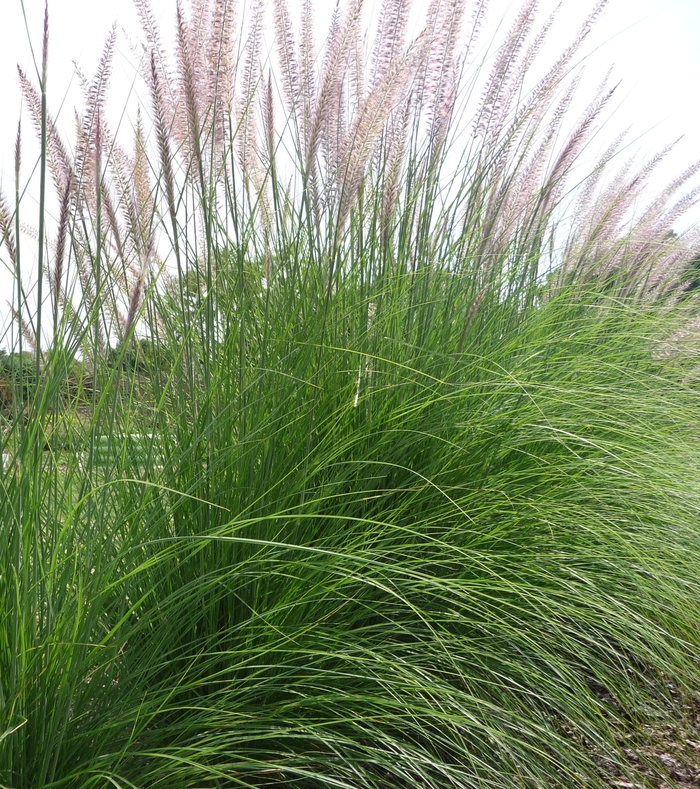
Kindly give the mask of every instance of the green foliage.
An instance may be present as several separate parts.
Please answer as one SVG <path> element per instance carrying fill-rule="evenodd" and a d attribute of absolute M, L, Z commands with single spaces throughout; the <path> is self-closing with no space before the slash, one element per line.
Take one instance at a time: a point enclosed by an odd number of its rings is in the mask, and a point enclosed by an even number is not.
<path fill-rule="evenodd" d="M 315 789 L 602 787 L 593 756 L 595 749 L 636 779 L 615 736 L 649 722 L 668 723 L 667 681 L 690 695 L 700 686 L 700 484 L 688 470 L 699 466 L 698 393 L 688 382 L 694 358 L 666 348 L 690 316 L 652 276 L 659 259 L 612 233 L 608 246 L 564 244 L 561 266 L 545 276 L 557 228 L 552 173 L 531 205 L 521 201 L 522 167 L 541 140 L 524 120 L 454 164 L 446 132 L 429 112 L 412 117 L 394 189 L 391 175 L 396 149 L 379 142 L 400 124 L 404 108 L 379 135 L 354 127 L 360 159 L 344 158 L 346 180 L 332 167 L 333 139 L 290 109 L 300 199 L 281 183 L 272 151 L 238 146 L 255 135 L 245 116 L 227 125 L 228 140 L 216 123 L 179 138 L 200 116 L 197 101 L 179 102 L 180 124 L 164 122 L 158 57 L 153 56 L 150 80 L 159 150 L 145 166 L 145 133 L 139 119 L 132 190 L 121 154 L 106 163 L 88 146 L 73 164 L 93 174 L 68 183 L 93 184 L 101 165 L 121 190 L 110 204 L 109 177 L 97 196 L 74 192 L 71 246 L 81 258 L 80 303 L 53 300 L 53 340 L 26 414 L 2 433 L 0 576 L 0 786 L 21 789 L 292 787 Z M 151 279 L 156 230 L 146 222 L 165 217 L 160 242 L 169 244 L 171 268 Z M 67 156 L 44 117 L 43 166 Z M 359 118 L 384 117 L 375 92 Z M 193 78 L 181 35 L 182 91 Z M 254 105 L 255 57 L 246 61 L 250 104 Z M 131 218 L 126 229 L 112 211 L 116 204 Z M 498 223 L 517 204 L 515 223 Z M 100 79 L 87 112 L 99 105 Z"/>
<path fill-rule="evenodd" d="M 36 371 L 36 360 L 34 355 L 28 352 L 14 353 L 0 355 L 0 376 L 6 384 L 10 386 L 21 395 L 22 400 L 26 401 L 32 394 L 37 384 Z"/>
<path fill-rule="evenodd" d="M 9 354 L 5 353 L 0 357 L 0 364 L 1 368 L 5 374 L 18 376 L 20 378 L 28 378 L 35 377 L 35 356 L 27 351 L 20 353 L 13 353 Z"/>
<path fill-rule="evenodd" d="M 446 296 L 445 274 L 430 271 L 416 287 L 399 275 L 373 296 L 374 313 L 368 328 L 366 294 L 348 282 L 323 322 L 319 305 L 305 303 L 314 320 L 296 318 L 296 305 L 282 286 L 269 292 L 272 321 L 245 336 L 246 358 L 240 367 L 240 326 L 223 336 L 211 361 L 211 390 L 178 377 L 151 426 L 132 421 L 128 412 L 98 411 L 78 457 L 62 457 L 69 470 L 55 477 L 54 461 L 41 460 L 40 486 L 50 493 L 35 519 L 12 520 L 19 502 L 36 491 L 26 451 L 22 467 L 4 476 L 3 522 L 12 523 L 3 552 L 5 566 L 23 567 L 18 588 L 3 572 L 4 632 L 23 636 L 3 650 L 3 696 L 17 700 L 5 712 L 1 782 L 13 786 L 107 786 L 105 777 L 124 785 L 216 786 L 222 775 L 235 784 L 287 783 L 353 786 L 358 773 L 369 786 L 517 785 L 554 779 L 562 786 L 596 785 L 586 752 L 563 732 L 570 727 L 609 753 L 620 710 L 637 722 L 663 713 L 664 680 L 692 685 L 700 619 L 697 584 L 700 541 L 695 519 L 700 491 L 685 471 L 699 451 L 689 416 L 700 404 L 674 368 L 653 360 L 650 349 L 659 325 L 655 314 L 589 292 L 565 291 L 524 313 L 495 307 L 469 330 L 462 354 L 444 353 L 444 322 L 406 320 L 417 286 L 438 314 L 458 308 L 462 295 Z M 138 458 L 127 430 L 142 432 Z"/>
<path fill-rule="evenodd" d="M 127 370 L 131 372 L 137 371 L 142 373 L 146 373 L 149 367 L 148 362 L 150 355 L 151 357 L 149 340 L 144 339 L 140 341 L 134 341 L 124 344 L 120 342 L 113 348 L 109 349 L 106 360 L 109 367 L 116 368 L 121 364 Z"/>
<path fill-rule="evenodd" d="M 687 268 L 683 276 L 683 292 L 685 299 L 693 296 L 700 287 L 700 255 L 696 255 L 688 264 Z"/>

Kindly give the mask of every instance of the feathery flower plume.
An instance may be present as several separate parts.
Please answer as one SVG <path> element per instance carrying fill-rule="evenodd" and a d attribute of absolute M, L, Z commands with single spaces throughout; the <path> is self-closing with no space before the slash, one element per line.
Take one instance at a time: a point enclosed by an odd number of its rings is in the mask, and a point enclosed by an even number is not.
<path fill-rule="evenodd" d="M 33 353 L 37 353 L 38 345 L 36 335 L 35 333 L 29 325 L 10 302 L 6 302 L 7 305 L 11 312 L 13 319 L 18 325 L 23 336 Z"/>
<path fill-rule="evenodd" d="M 381 222 L 382 233 L 385 249 L 389 249 L 389 240 L 392 224 L 399 195 L 400 178 L 407 145 L 410 115 L 412 108 L 410 97 L 404 102 L 403 110 L 394 111 L 392 121 L 388 131 L 387 152 L 385 158 L 385 178 L 382 191 Z"/>
<path fill-rule="evenodd" d="M 543 175 L 550 160 L 561 124 L 570 106 L 581 76 L 576 74 L 555 109 L 546 119 L 546 130 L 533 154 L 518 158 L 514 171 L 505 177 L 503 172 L 512 158 L 509 154 L 522 138 L 525 151 L 530 149 L 534 141 L 532 135 L 536 134 L 545 116 L 544 111 L 535 106 L 532 116 L 528 119 L 518 117 L 505 137 L 505 143 L 501 144 L 491 172 L 501 186 L 491 192 L 486 224 L 492 227 L 489 241 L 492 252 L 506 247 L 517 225 L 522 224 L 521 233 L 539 232 L 542 222 L 548 219 L 541 211 L 542 203 L 541 199 Z M 523 224 L 523 217 L 530 217 L 530 222 Z"/>
<path fill-rule="evenodd" d="M 48 58 L 49 36 L 49 23 L 48 0 L 45 0 L 45 6 L 43 24 L 42 51 L 41 84 L 42 91 L 46 92 L 46 86 L 48 74 Z"/>
<path fill-rule="evenodd" d="M 111 74 L 114 48 L 116 43 L 116 26 L 113 25 L 105 43 L 95 75 L 87 87 L 86 108 L 79 125 L 78 142 L 72 170 L 67 174 L 78 190 L 85 190 L 91 202 L 94 202 L 94 192 L 86 186 L 92 184 L 97 176 L 95 170 L 95 155 L 104 140 L 98 138 L 97 130 L 104 115 L 104 107 Z M 107 137 L 106 130 L 101 128 L 99 137 Z"/>
<path fill-rule="evenodd" d="M 122 237 L 122 233 L 114 201 L 108 185 L 105 179 L 103 179 L 100 186 L 101 192 L 101 198 L 105 215 L 105 222 L 103 230 L 105 237 L 111 239 L 112 248 L 117 258 L 124 263 L 125 259 L 125 252 Z"/>
<path fill-rule="evenodd" d="M 210 95 L 218 94 L 226 107 L 230 108 L 233 95 L 233 87 L 237 62 L 235 56 L 236 0 L 214 0 L 209 31 L 209 41 L 207 51 L 207 58 L 211 83 L 210 88 Z"/>
<path fill-rule="evenodd" d="M 366 96 L 367 89 L 366 80 L 366 35 L 363 38 L 355 42 L 350 55 L 346 77 L 348 100 L 342 104 L 343 116 L 342 129 L 346 128 L 345 107 L 349 110 L 349 114 L 356 112 L 362 105 Z"/>
<path fill-rule="evenodd" d="M 596 120 L 614 94 L 617 85 L 603 93 L 607 77 L 602 84 L 597 97 L 591 104 L 584 114 L 559 155 L 543 188 L 543 210 L 545 214 L 558 198 L 564 186 L 564 178 L 591 134 Z"/>
<path fill-rule="evenodd" d="M 66 242 L 69 230 L 72 186 L 72 176 L 69 177 L 60 200 L 60 208 L 54 265 L 50 279 L 51 292 L 53 304 L 53 320 L 54 332 L 58 326 L 59 305 L 64 296 L 63 289 L 64 261 L 66 246 Z"/>
<path fill-rule="evenodd" d="M 113 139 L 111 154 L 108 161 L 110 178 L 102 178 L 102 204 L 105 210 L 105 237 L 110 237 L 113 250 L 124 266 L 129 253 L 125 246 L 127 242 L 129 231 L 134 226 L 132 217 L 136 214 L 131 209 L 131 178 L 133 167 L 133 163 L 122 147 Z M 141 122 L 141 111 L 139 107 L 136 112 L 136 129 Z M 120 212 L 124 220 L 124 227 L 119 221 Z"/>
<path fill-rule="evenodd" d="M 548 99 L 565 78 L 573 58 L 582 46 L 598 18 L 607 4 L 608 0 L 601 0 L 584 21 L 574 39 L 530 93 L 518 111 L 516 119 L 513 125 L 515 129 L 522 126 L 526 118 L 531 126 L 535 126 L 541 121 L 549 103 Z M 538 35 L 535 43 L 529 48 L 524 60 L 529 68 L 539 50 L 560 7 L 558 5 Z M 569 101 L 560 104 L 556 112 L 560 120 L 568 109 Z M 574 79 L 567 90 L 568 95 L 573 95 L 573 91 L 580 80 L 580 73 Z M 519 71 L 519 78 L 515 80 L 515 84 L 521 84 L 525 78 L 527 69 Z"/>
<path fill-rule="evenodd" d="M 160 37 L 160 28 L 151 7 L 149 0 L 134 0 L 134 2 L 145 38 L 144 52 L 146 57 L 145 70 L 149 77 L 148 82 L 152 82 L 151 71 L 157 72 L 161 93 L 168 93 L 168 99 L 174 102 L 176 97 L 170 87 L 169 75 L 164 52 Z"/>
<path fill-rule="evenodd" d="M 152 189 L 149 177 L 149 166 L 145 135 L 142 118 L 139 112 L 137 119 L 134 144 L 133 173 L 133 215 L 132 225 L 137 252 L 139 259 L 148 258 L 154 253 L 155 245 L 153 222 L 155 212 Z"/>
<path fill-rule="evenodd" d="M 661 216 L 655 224 L 657 234 L 662 233 L 666 235 L 670 233 L 676 220 L 684 216 L 692 208 L 698 204 L 700 192 L 700 186 L 696 186 L 680 198 L 677 202 L 672 204 Z"/>
<path fill-rule="evenodd" d="M 550 105 L 549 97 L 557 88 L 565 73 L 565 69 L 577 47 L 570 47 L 568 57 L 562 57 L 529 94 L 524 101 L 520 100 L 526 78 L 554 22 L 559 9 L 559 4 L 554 10 L 536 34 L 522 57 L 515 56 L 508 74 L 504 76 L 497 104 L 497 111 L 490 119 L 491 136 L 484 141 L 483 146 L 488 147 L 492 144 L 499 145 L 493 177 L 497 180 L 502 175 L 502 169 L 510 159 L 511 152 L 530 132 L 538 129 Z M 556 111 L 562 117 L 568 106 L 566 99 Z M 576 77 L 566 92 L 572 95 L 577 79 Z M 552 117 L 552 122 L 556 123 L 556 117 Z M 509 117 L 514 119 L 508 124 Z"/>
<path fill-rule="evenodd" d="M 400 62 L 395 62 L 390 71 L 386 72 L 370 93 L 358 112 L 341 150 L 338 170 L 340 181 L 338 188 L 341 196 L 339 208 L 338 227 L 342 228 L 360 187 L 367 163 L 378 145 L 386 122 L 392 111 L 406 95 L 409 83 L 414 73 L 417 51 L 415 46 Z"/>
<path fill-rule="evenodd" d="M 456 95 L 455 84 L 458 58 L 456 52 L 465 12 L 465 0 L 450 0 L 441 6 L 442 15 L 438 23 L 437 37 L 432 43 L 422 86 L 427 92 L 427 100 L 423 106 L 429 126 L 435 125 L 435 129 L 444 122 L 445 115 L 451 115 Z"/>
<path fill-rule="evenodd" d="M 123 336 L 126 340 L 131 336 L 142 302 L 147 266 L 144 260 L 144 266 L 132 288 L 129 301 L 129 306 L 127 316 L 123 328 Z"/>
<path fill-rule="evenodd" d="M 657 198 L 652 202 L 640 220 L 643 223 L 658 215 L 668 203 L 669 199 L 691 180 L 700 170 L 700 161 L 692 164 L 687 168 L 661 191 Z M 670 146 L 664 153 L 668 152 L 672 146 Z"/>
<path fill-rule="evenodd" d="M 115 253 L 122 264 L 121 271 L 125 274 L 126 270 L 138 271 L 138 266 L 133 263 L 139 259 L 139 225 L 134 186 L 135 157 L 130 157 L 116 141 L 113 145 L 109 162 L 110 176 L 109 186 L 106 178 L 102 182 L 102 198 L 105 211 L 105 233 L 112 238 Z M 136 129 L 135 138 L 139 136 L 139 127 L 142 123 L 140 110 L 137 110 Z M 124 292 L 130 290 L 124 279 L 120 284 Z M 115 193 L 113 198 L 111 190 Z"/>
<path fill-rule="evenodd" d="M 471 14 L 470 23 L 468 26 L 469 34 L 463 50 L 463 58 L 465 62 L 471 62 L 472 51 L 480 35 L 484 19 L 487 11 L 489 0 L 477 0 Z"/>
<path fill-rule="evenodd" d="M 433 154 L 435 158 L 439 157 L 443 144 L 446 139 L 452 120 L 455 105 L 457 98 L 458 76 L 460 68 L 459 63 L 446 64 L 442 72 L 439 84 L 437 99 L 431 108 L 432 116 L 429 120 L 428 136 L 433 146 Z"/>
<path fill-rule="evenodd" d="M 161 167 L 165 184 L 166 197 L 173 234 L 173 243 L 175 247 L 176 255 L 178 255 L 178 234 L 172 154 L 170 149 L 169 138 L 163 107 L 163 99 L 155 52 L 151 58 L 150 80 L 151 98 L 153 109 L 157 143 Z"/>
<path fill-rule="evenodd" d="M 439 37 L 441 13 L 445 0 L 430 0 L 426 10 L 426 19 L 424 27 L 418 39 L 423 48 L 423 57 L 417 74 L 414 92 L 414 99 L 416 106 L 417 114 L 421 115 L 423 111 L 426 92 L 426 79 L 431 67 L 431 56 L 434 56 L 434 50 L 440 46 L 435 43 Z"/>
<path fill-rule="evenodd" d="M 431 0 L 426 12 L 426 23 L 415 44 L 421 48 L 420 64 L 417 70 L 414 91 L 414 104 L 417 116 L 426 118 L 428 126 L 432 126 L 435 113 L 444 93 L 443 82 L 455 62 L 457 45 L 465 11 L 465 0 Z"/>
<path fill-rule="evenodd" d="M 301 87 L 299 68 L 296 55 L 295 42 L 287 0 L 274 0 L 274 14 L 275 36 L 281 73 L 281 80 L 287 107 L 293 118 L 298 121 L 300 115 Z"/>
<path fill-rule="evenodd" d="M 14 268 L 17 263 L 16 246 L 14 232 L 14 218 L 13 213 L 10 209 L 4 193 L 0 192 L 0 245 L 5 245 Z"/>
<path fill-rule="evenodd" d="M 652 173 L 674 147 L 673 143 L 656 155 L 632 177 L 628 177 L 634 160 L 627 161 L 597 198 L 593 199 L 593 186 L 600 180 L 599 176 L 592 179 L 593 184 L 583 191 L 576 205 L 577 221 L 565 254 L 560 276 L 567 277 L 574 275 L 584 280 L 596 274 L 607 274 L 616 268 L 624 267 L 632 289 L 648 276 L 646 260 L 650 254 L 658 259 L 659 240 L 664 238 L 670 228 L 658 213 L 648 211 L 635 222 L 632 213 L 635 203 L 639 201 Z M 601 163 L 608 161 L 616 147 L 615 142 L 601 158 Z M 669 247 L 664 239 L 662 247 Z"/>
<path fill-rule="evenodd" d="M 309 137 L 312 120 L 313 98 L 316 93 L 316 84 L 314 66 L 316 55 L 313 22 L 313 9 L 312 0 L 302 0 L 301 7 L 301 24 L 299 50 L 300 84 L 301 100 L 303 104 L 302 113 L 302 136 L 301 141 L 306 151 L 309 146 Z"/>
<path fill-rule="evenodd" d="M 382 79 L 392 66 L 394 59 L 403 57 L 410 4 L 410 0 L 383 0 L 376 32 L 371 59 L 371 70 L 369 80 L 370 91 Z"/>
<path fill-rule="evenodd" d="M 272 74 L 269 70 L 266 88 L 263 97 L 263 118 L 264 136 L 266 144 L 268 158 L 271 168 L 273 167 L 275 154 L 275 127 L 274 104 L 274 99 L 272 79 Z"/>
<path fill-rule="evenodd" d="M 176 7 L 177 23 L 177 52 L 180 82 L 180 88 L 186 110 L 186 134 L 183 142 L 189 156 L 193 158 L 193 164 L 200 179 L 205 177 L 202 146 L 198 90 L 198 81 L 195 75 L 195 66 L 192 61 L 188 44 L 188 36 L 181 4 L 179 0 Z M 203 182 L 200 188 L 204 188 Z"/>
<path fill-rule="evenodd" d="M 325 55 L 321 80 L 312 113 L 307 142 L 305 172 L 310 173 L 312 169 L 312 162 L 316 159 L 323 132 L 327 127 L 332 116 L 332 108 L 338 105 L 349 56 L 358 36 L 363 0 L 351 0 L 343 18 L 330 33 Z"/>
<path fill-rule="evenodd" d="M 252 179 L 255 186 L 261 183 L 259 171 L 257 129 L 255 107 L 255 97 L 261 78 L 261 65 L 260 56 L 262 40 L 263 6 L 262 0 L 254 0 L 247 40 L 238 110 L 239 128 L 237 139 L 239 162 L 247 184 Z"/>
<path fill-rule="evenodd" d="M 256 188 L 259 207 L 261 214 L 264 236 L 264 243 L 267 257 L 272 257 L 269 250 L 270 236 L 274 222 L 274 218 L 269 195 L 270 184 L 276 180 L 276 172 L 275 159 L 276 155 L 275 132 L 274 96 L 272 82 L 272 74 L 268 71 L 268 77 L 260 100 L 263 129 L 264 157 L 267 162 L 267 179 L 264 175 L 261 168 L 257 166 L 255 176 L 257 180 Z"/>
<path fill-rule="evenodd" d="M 576 233 L 580 244 L 582 238 L 589 236 L 589 228 L 595 227 L 600 223 L 596 217 L 599 213 L 600 205 L 609 205 L 606 200 L 595 199 L 595 195 L 606 169 L 617 154 L 622 143 L 630 131 L 626 130 L 617 137 L 597 160 L 579 195 L 573 208 L 572 215 L 577 218 L 577 225 L 580 230 L 585 231 Z M 617 202 L 616 194 L 624 198 L 628 193 L 624 188 L 620 188 L 633 164 L 633 158 L 627 162 L 611 181 L 607 188 L 612 202 Z"/>
<path fill-rule="evenodd" d="M 213 158 L 212 165 L 214 172 L 219 172 L 224 160 L 228 134 L 228 123 L 234 107 L 234 96 L 238 62 L 234 52 L 236 24 L 236 0 L 214 0 L 209 29 L 209 40 L 206 47 L 206 69 L 209 76 L 208 88 L 205 92 L 207 99 L 207 117 L 211 118 Z"/>
<path fill-rule="evenodd" d="M 71 158 L 57 131 L 55 123 L 51 116 L 47 112 L 47 147 L 48 163 L 57 191 L 61 194 L 73 167 Z M 42 123 L 41 96 L 19 66 L 18 71 L 21 90 L 26 102 L 37 133 L 40 135 Z"/>
<path fill-rule="evenodd" d="M 87 221 L 85 210 L 86 206 L 94 213 L 95 205 L 94 195 L 91 187 L 96 178 L 95 139 L 95 129 L 85 125 L 84 118 L 76 111 L 74 117 L 75 126 L 76 152 L 75 169 L 71 168 L 73 175 L 72 179 L 74 192 L 73 201 L 76 214 Z"/>
<path fill-rule="evenodd" d="M 535 22 L 538 0 L 529 0 L 523 6 L 509 31 L 505 42 L 501 47 L 484 90 L 481 105 L 476 115 L 474 135 L 486 139 L 492 139 L 498 136 L 503 121 L 520 85 L 511 78 L 518 64 L 518 56 L 525 44 Z"/>

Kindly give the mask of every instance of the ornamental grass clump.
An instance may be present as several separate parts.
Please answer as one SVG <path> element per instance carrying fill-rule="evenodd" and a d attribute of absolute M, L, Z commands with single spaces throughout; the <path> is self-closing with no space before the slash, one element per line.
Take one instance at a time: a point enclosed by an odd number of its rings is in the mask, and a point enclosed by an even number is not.
<path fill-rule="evenodd" d="M 681 716 L 669 703 L 669 683 L 682 694 L 697 693 L 700 642 L 699 404 L 692 347 L 694 303 L 685 286 L 696 237 L 672 233 L 677 217 L 694 202 L 693 167 L 635 214 L 659 157 L 635 171 L 616 165 L 621 137 L 583 177 L 574 170 L 602 120 L 613 90 L 604 84 L 578 120 L 571 118 L 579 52 L 604 3 L 595 7 L 572 44 L 536 81 L 529 76 L 552 20 L 538 23 L 536 2 L 527 2 L 488 61 L 477 43 L 486 3 L 430 0 L 421 34 L 410 40 L 408 0 L 384 0 L 373 37 L 364 37 L 361 0 L 337 7 L 323 48 L 315 43 L 312 0 L 302 0 L 298 27 L 285 0 L 272 2 L 274 53 L 266 52 L 267 9 L 214 0 L 176 7 L 172 58 L 146 0 L 136 0 L 143 28 L 141 106 L 129 150 L 110 127 L 105 105 L 115 34 L 110 34 L 69 147 L 47 108 L 47 22 L 40 86 L 19 75 L 39 140 L 40 223 L 36 256 L 24 228 L 25 169 L 18 135 L 15 194 L 0 201 L 3 259 L 15 271 L 11 337 L 14 352 L 34 355 L 33 385 L 26 398 L 11 397 L 1 436 L 4 463 L 0 476 L 0 785 L 17 789 L 132 787 L 590 787 L 604 784 L 596 754 L 634 781 L 622 737 Z"/>

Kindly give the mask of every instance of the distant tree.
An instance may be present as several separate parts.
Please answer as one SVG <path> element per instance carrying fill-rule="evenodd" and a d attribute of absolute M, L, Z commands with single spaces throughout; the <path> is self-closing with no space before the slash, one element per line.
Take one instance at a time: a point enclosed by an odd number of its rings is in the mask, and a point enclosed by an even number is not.
<path fill-rule="evenodd" d="M 150 338 L 142 338 L 137 340 L 133 339 L 125 346 L 121 340 L 115 347 L 109 349 L 107 353 L 107 362 L 109 367 L 113 369 L 121 362 L 123 370 L 144 375 L 152 374 L 154 370 L 166 371 L 170 368 L 167 362 L 169 356 L 163 346 Z"/>
<path fill-rule="evenodd" d="M 700 251 L 691 260 L 687 267 L 682 280 L 683 284 L 682 290 L 684 294 L 684 298 L 688 298 L 696 291 L 700 288 Z"/>
<path fill-rule="evenodd" d="M 29 352 L 16 352 L 8 354 L 4 351 L 0 357 L 0 373 L 6 384 L 18 388 L 24 401 L 29 397 L 34 390 L 36 383 L 36 373 L 35 358 L 33 354 Z"/>

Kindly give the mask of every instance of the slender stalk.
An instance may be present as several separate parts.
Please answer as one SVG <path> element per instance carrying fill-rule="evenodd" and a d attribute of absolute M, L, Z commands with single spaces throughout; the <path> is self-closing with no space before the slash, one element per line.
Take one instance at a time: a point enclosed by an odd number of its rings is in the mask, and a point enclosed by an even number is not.
<path fill-rule="evenodd" d="M 47 119 L 47 89 L 48 67 L 48 0 L 46 0 L 45 7 L 42 49 L 40 86 L 41 92 L 41 135 L 39 210 L 38 239 L 36 335 L 37 341 L 36 354 L 36 381 L 40 381 L 42 357 L 41 351 L 42 329 L 43 284 L 44 278 L 45 224 L 46 191 L 47 149 L 48 132 Z"/>

